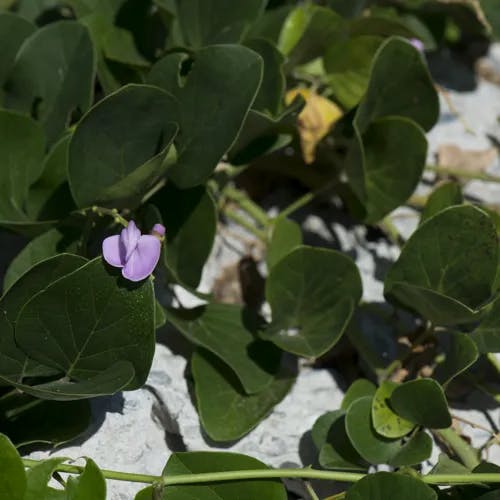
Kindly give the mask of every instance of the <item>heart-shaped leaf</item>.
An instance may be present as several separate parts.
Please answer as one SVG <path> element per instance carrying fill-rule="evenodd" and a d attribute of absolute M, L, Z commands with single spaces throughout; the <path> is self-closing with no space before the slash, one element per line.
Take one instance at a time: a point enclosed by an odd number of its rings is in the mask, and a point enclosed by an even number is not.
<path fill-rule="evenodd" d="M 421 128 L 414 122 L 402 117 L 388 117 L 375 120 L 368 125 L 363 134 L 359 136 L 357 128 L 346 159 L 346 169 L 350 185 L 364 210 L 362 216 L 367 223 L 375 223 L 408 199 L 415 189 L 420 179 L 424 168 L 427 151 L 427 142 Z"/>
<path fill-rule="evenodd" d="M 245 391 L 249 394 L 258 393 L 273 383 L 275 375 L 280 365 L 281 351 L 273 344 L 256 338 L 257 331 L 262 327 L 262 320 L 250 311 L 244 309 L 238 305 L 224 304 L 210 304 L 189 310 L 167 310 L 167 316 L 169 321 L 194 343 L 209 350 L 223 360 L 235 372 Z"/>
<path fill-rule="evenodd" d="M 347 326 L 355 307 L 361 298 L 362 288 L 359 272 L 353 261 L 348 257 L 338 252 L 331 250 L 301 246 L 292 251 L 278 262 L 272 269 L 266 284 L 266 297 L 272 309 L 272 322 L 264 336 L 282 349 L 302 356 L 317 357 L 324 353 L 337 342 Z"/>
<path fill-rule="evenodd" d="M 116 363 L 132 363 L 136 375 L 126 388 L 131 390 L 142 386 L 148 374 L 154 351 L 154 299 L 151 279 L 132 285 L 125 281 L 122 277 L 108 271 L 99 257 L 53 283 L 32 298 L 20 311 L 16 326 L 16 342 L 32 358 L 64 373 L 66 378 L 77 380 L 84 389 L 91 385 L 93 377 L 101 376 L 113 366 L 118 374 Z M 44 384 L 44 389 L 51 392 L 66 391 L 60 387 L 60 383 Z M 43 342 L 39 341 L 43 331 Z"/>
<path fill-rule="evenodd" d="M 195 386 L 197 406 L 203 428 L 214 441 L 232 441 L 240 438 L 246 434 L 268 415 L 275 405 L 283 399 L 290 389 L 294 381 L 293 377 L 289 375 L 279 375 L 267 388 L 256 394 L 247 395 L 233 371 L 216 356 L 205 350 L 198 350 L 192 357 L 191 365 Z"/>
<path fill-rule="evenodd" d="M 420 52 L 406 40 L 394 37 L 382 44 L 375 57 L 370 76 L 370 81 L 367 91 L 356 113 L 355 124 L 362 135 L 374 120 L 385 117 L 394 116 L 404 117 L 414 121 L 427 132 L 436 123 L 439 112 L 439 103 L 437 93 L 425 62 Z M 391 79 L 386 78 L 390 73 Z"/>
<path fill-rule="evenodd" d="M 18 53 L 6 84 L 6 106 L 28 113 L 34 108 L 37 117 L 44 126 L 50 145 L 56 141 L 68 124 L 72 112 L 76 109 L 84 113 L 90 105 L 93 92 L 93 82 L 95 70 L 94 52 L 87 29 L 79 23 L 72 21 L 59 21 L 48 25 L 38 30 L 24 42 Z"/>
<path fill-rule="evenodd" d="M 390 402 L 395 411 L 404 418 L 416 424 L 431 428 L 446 428 L 450 426 L 452 422 L 444 392 L 439 383 L 432 379 L 423 379 L 423 378 L 403 383 L 394 389 L 390 398 Z"/>
<path fill-rule="evenodd" d="M 376 472 L 378 473 L 368 475 L 357 482 L 347 490 L 346 500 L 383 500 L 401 498 L 408 500 L 437 500 L 438 496 L 436 492 L 422 481 L 416 478 L 402 474 L 385 472 Z"/>
<path fill-rule="evenodd" d="M 394 412 L 390 406 L 390 396 L 398 384 L 390 381 L 384 381 L 374 394 L 372 406 L 372 420 L 376 432 L 388 438 L 400 438 L 406 435 L 414 429 L 415 425 L 411 422 L 404 419 Z"/>
<path fill-rule="evenodd" d="M 252 500 L 258 498 L 264 498 L 268 500 L 286 500 L 287 494 L 284 486 L 280 480 L 276 479 L 245 480 L 241 479 L 228 482 L 217 482 L 200 485 L 178 485 L 168 486 L 164 491 L 162 498 L 166 500 L 179 500 L 204 498 L 214 500 Z M 239 454 L 224 452 L 188 452 L 184 453 L 173 453 L 163 471 L 163 475 L 167 477 L 173 477 L 177 475 L 196 474 L 214 472 L 270 469 L 265 464 L 254 458 Z"/>
<path fill-rule="evenodd" d="M 68 166 L 68 174 L 71 191 L 78 206 L 85 207 L 97 203 L 111 203 L 115 206 L 128 206 L 138 202 L 141 198 L 165 172 L 168 166 L 167 154 L 178 129 L 176 122 L 177 104 L 175 99 L 160 89 L 143 85 L 128 85 L 99 102 L 85 115 L 76 128 L 70 143 Z"/>
<path fill-rule="evenodd" d="M 169 170 L 169 177 L 181 188 L 188 188 L 203 183 L 207 179 L 223 156 L 228 151 L 238 135 L 261 84 L 263 73 L 263 64 L 260 56 L 246 47 L 234 45 L 215 45 L 202 48 L 194 54 L 193 59 L 178 53 L 168 55 L 155 64 L 148 77 L 149 83 L 158 86 L 175 96 L 179 102 L 179 117 L 180 133 L 176 140 L 178 155 L 177 163 Z"/>
<path fill-rule="evenodd" d="M 420 226 L 406 243 L 399 258 L 387 274 L 385 281 L 385 294 L 437 324 L 452 324 L 469 321 L 474 318 L 474 311 L 490 298 L 498 261 L 498 242 L 495 228 L 489 216 L 479 209 L 468 205 L 462 205 L 443 210 Z"/>
<path fill-rule="evenodd" d="M 379 464 L 386 463 L 394 466 L 413 465 L 425 460 L 430 456 L 432 449 L 432 439 L 425 433 L 421 431 L 412 435 L 408 441 L 404 442 L 399 439 L 391 439 L 384 437 L 376 432 L 373 425 L 371 412 L 373 397 L 363 397 L 352 403 L 347 411 L 345 422 L 346 430 L 353 446 L 360 455 L 371 464 Z"/>

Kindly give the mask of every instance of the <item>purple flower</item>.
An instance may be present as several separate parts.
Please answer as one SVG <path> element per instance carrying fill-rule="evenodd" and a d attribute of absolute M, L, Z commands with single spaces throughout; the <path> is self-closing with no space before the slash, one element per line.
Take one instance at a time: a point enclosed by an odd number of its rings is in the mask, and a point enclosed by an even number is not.
<path fill-rule="evenodd" d="M 160 224 L 155 224 L 151 235 L 142 235 L 135 222 L 131 220 L 126 228 L 121 231 L 120 235 L 115 235 L 104 239 L 102 246 L 103 256 L 106 262 L 112 266 L 122 268 L 122 275 L 127 279 L 135 282 L 143 280 L 151 274 L 157 265 L 161 251 L 161 241 L 165 233 L 165 228 Z"/>

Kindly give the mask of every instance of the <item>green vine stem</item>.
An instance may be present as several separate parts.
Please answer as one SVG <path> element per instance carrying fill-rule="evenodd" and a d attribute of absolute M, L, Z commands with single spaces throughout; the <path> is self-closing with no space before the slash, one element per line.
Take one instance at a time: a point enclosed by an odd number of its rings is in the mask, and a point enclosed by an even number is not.
<path fill-rule="evenodd" d="M 232 471 L 192 474 L 184 474 L 168 476 L 159 476 L 130 473 L 107 470 L 100 470 L 106 479 L 167 486 L 222 482 L 241 480 L 293 478 L 349 482 L 357 482 L 368 474 L 334 471 L 327 471 L 308 468 L 301 469 L 267 469 Z M 437 485 L 452 485 L 474 483 L 500 483 L 500 473 L 471 473 L 469 474 L 446 474 L 424 475 L 416 476 L 425 483 Z M 58 472 L 74 474 L 81 474 L 85 467 L 66 464 L 60 464 L 54 469 Z M 38 465 L 41 461 L 30 459 L 23 459 L 24 466 L 30 468 Z"/>
<path fill-rule="evenodd" d="M 266 231 L 260 229 L 256 227 L 242 215 L 236 211 L 228 208 L 226 208 L 223 213 L 225 217 L 231 220 L 241 226 L 255 236 L 260 240 L 265 243 L 267 240 Z"/>
<path fill-rule="evenodd" d="M 265 228 L 269 227 L 270 219 L 266 212 L 259 206 L 255 203 L 242 191 L 230 186 L 226 186 L 223 191 L 223 194 L 228 198 L 238 204 L 240 208 L 253 218 L 258 224 Z"/>
<path fill-rule="evenodd" d="M 432 431 L 439 439 L 447 444 L 455 453 L 466 467 L 470 469 L 473 469 L 480 464 L 480 462 L 477 451 L 472 448 L 459 434 L 452 426 L 446 429 L 434 430 Z"/>

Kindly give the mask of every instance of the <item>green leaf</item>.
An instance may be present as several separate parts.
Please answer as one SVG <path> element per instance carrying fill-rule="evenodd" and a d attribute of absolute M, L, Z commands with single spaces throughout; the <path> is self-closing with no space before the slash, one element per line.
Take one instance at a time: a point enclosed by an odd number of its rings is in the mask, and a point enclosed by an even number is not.
<path fill-rule="evenodd" d="M 30 185 L 36 181 L 42 172 L 42 164 L 45 145 L 45 140 L 42 128 L 32 119 L 12 111 L 0 110 L 0 158 L 2 158 L 2 167 L 0 171 L 0 225 L 5 221 L 23 222 L 29 220 L 22 210 L 27 198 Z"/>
<path fill-rule="evenodd" d="M 463 205 L 445 209 L 429 219 L 417 229 L 406 243 L 399 258 L 387 274 L 385 281 L 385 295 L 416 311 L 436 324 L 453 324 L 469 321 L 474 318 L 474 309 L 478 308 L 490 298 L 498 261 L 498 242 L 495 228 L 489 216 L 479 209 L 469 205 Z"/>
<path fill-rule="evenodd" d="M 57 446 L 67 442 L 77 437 L 87 430 L 91 422 L 91 411 L 89 402 L 84 400 L 65 402 L 41 400 L 15 390 L 15 393 L 0 401 L 0 428 L 12 441 L 17 447 L 32 444 L 46 444 Z"/>
<path fill-rule="evenodd" d="M 291 68 L 297 65 L 303 64 L 322 56 L 331 45 L 345 36 L 346 25 L 342 17 L 335 12 L 328 8 L 314 5 L 304 6 L 297 9 L 306 9 L 307 25 L 303 20 L 298 30 L 294 35 L 294 39 L 297 39 L 300 32 L 301 36 L 291 49 L 288 47 L 287 67 Z"/>
<path fill-rule="evenodd" d="M 389 381 L 384 381 L 374 394 L 372 406 L 372 420 L 375 431 L 381 435 L 388 438 L 399 438 L 404 436 L 414 429 L 415 425 L 413 423 L 402 418 L 392 410 L 389 403 L 391 394 L 399 384 Z"/>
<path fill-rule="evenodd" d="M 420 224 L 439 212 L 451 206 L 463 204 L 463 197 L 460 185 L 456 182 L 452 181 L 448 181 L 441 184 L 431 193 L 422 212 L 420 220 Z"/>
<path fill-rule="evenodd" d="M 135 376 L 125 389 L 131 390 L 142 386 L 149 372 L 155 347 L 154 322 L 154 297 L 151 278 L 135 285 L 128 282 L 117 273 L 111 274 L 102 261 L 99 257 L 53 283 L 33 297 L 20 311 L 16 326 L 16 341 L 28 356 L 64 373 L 66 377 L 91 384 L 92 378 L 101 375 L 121 361 L 131 363 L 135 370 Z M 44 332 L 43 342 L 40 341 L 40 332 Z M 52 387 L 49 382 L 44 387 Z"/>
<path fill-rule="evenodd" d="M 102 473 L 98 467 L 91 459 L 87 458 L 85 468 L 82 474 L 77 477 L 68 477 L 66 489 L 68 500 L 106 500 L 106 482 Z"/>
<path fill-rule="evenodd" d="M 438 365 L 433 375 L 435 379 L 445 387 L 450 381 L 475 363 L 479 356 L 478 350 L 473 339 L 467 334 L 456 332 L 439 332 L 438 338 L 440 347 L 443 351 L 444 359 Z"/>
<path fill-rule="evenodd" d="M 317 418 L 311 430 L 311 437 L 316 448 L 317 448 L 318 452 L 326 442 L 328 436 L 328 432 L 331 426 L 340 415 L 345 413 L 341 410 L 334 410 L 326 413 Z"/>
<path fill-rule="evenodd" d="M 328 0 L 328 5 L 334 10 L 343 16 L 350 18 L 357 17 L 361 12 L 368 0 L 353 0 L 346 2 L 343 0 Z"/>
<path fill-rule="evenodd" d="M 299 5 L 288 13 L 282 25 L 277 45 L 279 49 L 284 55 L 288 55 L 301 39 L 311 19 L 312 9 L 310 4 Z"/>
<path fill-rule="evenodd" d="M 54 457 L 40 462 L 27 470 L 26 475 L 27 483 L 26 492 L 23 500 L 37 500 L 49 498 L 52 491 L 48 484 L 57 466 L 67 460 L 65 457 Z"/>
<path fill-rule="evenodd" d="M 289 375 L 278 375 L 271 385 L 259 393 L 247 395 L 233 371 L 216 356 L 207 351 L 199 350 L 192 356 L 191 367 L 195 384 L 197 407 L 203 427 L 212 440 L 219 441 L 232 441 L 240 438 L 246 434 L 271 412 L 274 406 L 283 399 L 290 389 L 294 381 L 293 377 Z"/>
<path fill-rule="evenodd" d="M 427 151 L 427 141 L 420 127 L 410 120 L 400 117 L 389 117 L 373 121 L 367 128 L 362 136 L 356 132 L 346 160 L 346 170 L 350 184 L 356 196 L 363 206 L 364 210 L 363 218 L 368 224 L 377 222 L 408 199 L 416 188 L 423 172 Z"/>
<path fill-rule="evenodd" d="M 295 222 L 284 217 L 279 217 L 274 221 L 273 225 L 271 238 L 267 248 L 266 261 L 268 270 L 272 269 L 280 260 L 297 247 L 302 245 L 302 234 L 300 225 Z"/>
<path fill-rule="evenodd" d="M 450 426 L 452 422 L 444 392 L 439 383 L 432 379 L 427 379 L 423 378 L 406 382 L 394 389 L 390 398 L 390 402 L 395 411 L 404 418 L 419 425 L 434 429 L 446 428 Z"/>
<path fill-rule="evenodd" d="M 383 43 L 375 57 L 371 71 L 369 87 L 356 113 L 355 124 L 362 135 L 375 119 L 391 116 L 407 117 L 415 122 L 427 132 L 436 123 L 439 112 L 439 103 L 437 93 L 425 62 L 420 52 L 407 41 L 399 38 L 392 38 Z M 391 75 L 389 81 L 386 75 Z"/>
<path fill-rule="evenodd" d="M 223 156 L 235 141 L 262 82 L 263 70 L 263 63 L 260 56 L 246 47 L 234 45 L 216 45 L 201 49 L 190 59 L 181 54 L 171 54 L 158 61 L 153 67 L 148 77 L 149 82 L 162 88 L 176 97 L 179 102 L 179 114 L 180 133 L 176 140 L 176 146 L 178 150 L 178 161 L 169 171 L 169 176 L 179 188 L 189 188 L 205 182 Z"/>
<path fill-rule="evenodd" d="M 215 236 L 217 223 L 217 215 L 215 203 L 212 197 L 204 186 L 199 186 L 189 189 L 181 190 L 175 187 L 171 182 L 152 199 L 153 204 L 158 207 L 163 223 L 166 228 L 166 243 L 164 253 L 164 260 L 167 267 L 177 281 L 187 287 L 195 290 L 199 284 L 205 263 L 211 252 Z"/>
<path fill-rule="evenodd" d="M 408 441 L 403 442 L 399 439 L 389 439 L 382 436 L 375 431 L 371 417 L 372 397 L 365 397 L 357 400 L 351 404 L 346 414 L 345 423 L 346 432 L 353 446 L 360 455 L 371 464 L 380 464 L 385 463 L 395 466 L 411 465 L 418 464 L 430 456 L 432 449 L 432 439 L 423 432 L 415 433 Z"/>
<path fill-rule="evenodd" d="M 16 449 L 10 441 L 5 435 L 0 434 L 0 490 L 6 499 L 13 500 L 24 500 L 27 483 L 23 464 L 19 455 Z"/>
<path fill-rule="evenodd" d="M 404 37 L 404 39 L 419 38 L 419 37 L 415 30 L 402 21 L 402 16 L 394 16 L 394 18 L 385 17 L 372 15 L 373 16 L 361 16 L 351 22 L 349 26 L 349 32 L 350 36 L 360 36 L 365 35 L 389 37 L 394 36 Z"/>
<path fill-rule="evenodd" d="M 352 403 L 358 399 L 367 396 L 374 396 L 376 391 L 376 387 L 373 383 L 368 380 L 364 379 L 358 379 L 353 382 L 349 387 L 345 394 L 341 404 L 341 408 L 346 411 Z"/>
<path fill-rule="evenodd" d="M 368 475 L 357 482 L 347 490 L 346 500 L 384 500 L 400 498 L 407 500 L 437 500 L 438 497 L 435 491 L 419 479 L 398 473 L 382 472 Z"/>
<path fill-rule="evenodd" d="M 0 57 L 0 85 L 2 87 L 11 70 L 17 53 L 25 39 L 29 37 L 36 29 L 33 23 L 17 15 L 7 12 L 2 12 L 0 15 L 0 43 L 2 50 Z"/>
<path fill-rule="evenodd" d="M 361 36 L 340 41 L 332 45 L 324 55 L 323 60 L 329 87 L 338 102 L 340 102 L 345 108 L 349 109 L 357 105 L 367 90 L 370 78 L 370 73 L 373 59 L 383 40 L 382 38 L 374 36 Z"/>
<path fill-rule="evenodd" d="M 264 10 L 266 0 L 245 0 L 245 2 L 235 2 L 231 0 L 175 0 L 178 19 L 185 42 L 189 47 L 198 48 L 212 44 L 220 44 L 237 43 L 241 41 L 251 25 Z"/>
<path fill-rule="evenodd" d="M 159 300 L 155 300 L 155 328 L 156 330 L 166 324 L 166 315 L 165 311 L 163 307 L 158 301 Z"/>
<path fill-rule="evenodd" d="M 261 56 L 264 63 L 264 71 L 261 85 L 252 106 L 252 109 L 268 113 L 274 116 L 280 111 L 286 84 L 283 69 L 284 58 L 277 48 L 267 40 L 255 38 L 244 42 L 246 46 Z"/>
<path fill-rule="evenodd" d="M 480 323 L 473 331 L 470 336 L 475 342 L 480 353 L 495 353 L 500 352 L 500 296 L 497 296 L 494 301 L 485 308 L 485 314 Z"/>
<path fill-rule="evenodd" d="M 25 352 L 20 349 L 15 340 L 14 331 L 16 320 L 21 309 L 34 295 L 54 281 L 77 269 L 86 263 L 86 259 L 75 255 L 62 254 L 50 259 L 45 260 L 31 268 L 12 285 L 2 298 L 0 302 L 0 310 L 4 313 L 0 315 L 0 379 L 7 384 L 15 382 L 21 383 L 25 377 L 54 375 L 53 368 L 44 367 L 28 359 Z"/>
<path fill-rule="evenodd" d="M 115 207 L 125 206 L 130 208 L 130 204 L 138 203 L 146 192 L 164 175 L 168 165 L 168 153 L 173 139 L 177 132 L 176 115 L 177 102 L 174 98 L 158 88 L 142 85 L 127 85 L 98 103 L 84 116 L 77 126 L 70 143 L 68 165 L 68 174 L 71 191 L 78 206 L 85 207 L 96 203 L 111 204 Z"/>
<path fill-rule="evenodd" d="M 272 323 L 263 335 L 284 350 L 303 356 L 317 357 L 329 350 L 341 337 L 362 294 L 362 286 L 358 269 L 350 258 L 336 251 L 302 246 L 297 248 L 284 257 L 272 268 L 266 284 L 266 297 L 272 309 Z M 325 275 L 331 279 L 325 281 Z"/>
<path fill-rule="evenodd" d="M 50 230 L 33 239 L 21 251 L 11 262 L 6 272 L 3 287 L 5 292 L 25 273 L 32 267 L 41 262 L 60 253 L 67 251 L 76 251 L 76 244 L 69 233 L 63 234 L 59 229 L 50 229 Z M 82 264 L 86 261 L 82 259 Z"/>
<path fill-rule="evenodd" d="M 262 498 L 266 500 L 286 500 L 287 494 L 283 483 L 278 479 L 270 479 L 248 480 L 241 479 L 228 482 L 217 482 L 199 485 L 173 485 L 165 489 L 162 498 L 166 500 L 184 500 L 188 499 L 221 500 L 253 500 L 257 498 Z M 229 471 L 270 469 L 265 464 L 254 458 L 239 454 L 224 452 L 197 452 L 175 453 L 171 456 L 162 474 L 167 477 L 179 475 Z"/>
<path fill-rule="evenodd" d="M 444 452 L 439 455 L 438 461 L 431 471 L 429 473 L 430 475 L 435 474 L 446 474 L 444 475 L 453 474 L 458 474 L 462 475 L 465 474 L 469 474 L 472 472 L 462 464 L 451 459 Z"/>
<path fill-rule="evenodd" d="M 28 216 L 36 220 L 53 220 L 64 219 L 75 207 L 69 188 L 67 181 L 68 155 L 69 144 L 71 136 L 68 134 L 55 144 L 45 159 L 42 168 L 42 173 L 35 183 L 31 186 L 26 204 L 26 211 Z"/>
<path fill-rule="evenodd" d="M 363 471 L 367 469 L 367 465 L 353 446 L 346 432 L 345 417 L 345 411 L 339 410 L 333 419 L 328 429 L 325 441 L 321 447 L 318 459 L 321 466 L 328 469 L 335 469 L 357 471 Z"/>
<path fill-rule="evenodd" d="M 34 109 L 37 117 L 44 126 L 50 144 L 55 142 L 69 123 L 71 113 L 76 109 L 84 113 L 91 104 L 93 93 L 93 82 L 95 70 L 94 52 L 90 38 L 85 27 L 75 21 L 59 21 L 48 25 L 38 30 L 26 40 L 18 52 L 11 72 L 5 86 L 7 107 L 29 113 Z"/>
<path fill-rule="evenodd" d="M 210 351 L 224 361 L 236 374 L 246 393 L 251 394 L 258 393 L 272 384 L 281 362 L 281 351 L 273 344 L 256 338 L 256 334 L 262 326 L 262 320 L 252 312 L 237 305 L 225 304 L 210 304 L 189 310 L 167 310 L 167 319 L 192 342 Z"/>

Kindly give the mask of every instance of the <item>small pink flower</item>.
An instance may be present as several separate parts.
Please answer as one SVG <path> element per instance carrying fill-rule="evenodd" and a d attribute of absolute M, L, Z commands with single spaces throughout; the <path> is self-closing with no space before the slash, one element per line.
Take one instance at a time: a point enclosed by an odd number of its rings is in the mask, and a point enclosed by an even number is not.
<path fill-rule="evenodd" d="M 424 43 L 420 40 L 416 38 L 412 38 L 410 39 L 409 40 L 410 44 L 414 46 L 419 52 L 424 53 L 425 49 L 425 47 Z"/>
<path fill-rule="evenodd" d="M 165 229 L 163 225 L 159 224 L 155 224 L 150 235 L 141 235 L 140 231 L 132 219 L 125 228 L 121 231 L 120 235 L 115 235 L 104 239 L 102 246 L 103 256 L 106 262 L 112 266 L 122 268 L 122 275 L 127 279 L 135 282 L 143 280 L 153 272 L 158 262 L 161 251 L 161 242 L 165 233 Z"/>

